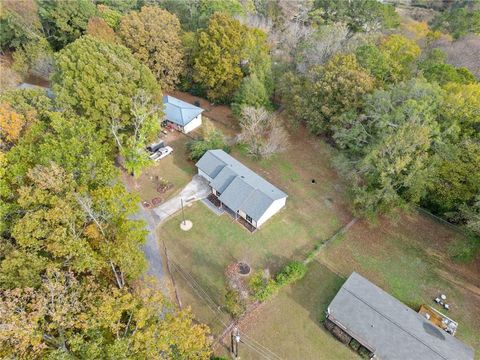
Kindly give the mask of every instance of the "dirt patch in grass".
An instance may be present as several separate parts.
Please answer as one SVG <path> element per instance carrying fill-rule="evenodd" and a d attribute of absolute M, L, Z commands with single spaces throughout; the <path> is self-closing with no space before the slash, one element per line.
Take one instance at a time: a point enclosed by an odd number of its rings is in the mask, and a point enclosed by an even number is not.
<path fill-rule="evenodd" d="M 127 179 L 131 185 L 131 188 L 136 190 L 140 195 L 142 200 L 152 203 L 155 198 L 167 199 L 180 190 L 189 182 L 196 171 L 193 162 L 189 160 L 186 147 L 187 142 L 192 139 L 178 132 L 173 132 L 164 137 L 165 144 L 173 148 L 173 153 L 157 162 L 152 162 L 152 165 L 143 172 L 140 176 L 136 178 L 126 175 Z M 166 183 L 168 185 L 161 194 L 158 192 L 159 188 Z M 158 206 L 158 203 L 152 206 Z"/>

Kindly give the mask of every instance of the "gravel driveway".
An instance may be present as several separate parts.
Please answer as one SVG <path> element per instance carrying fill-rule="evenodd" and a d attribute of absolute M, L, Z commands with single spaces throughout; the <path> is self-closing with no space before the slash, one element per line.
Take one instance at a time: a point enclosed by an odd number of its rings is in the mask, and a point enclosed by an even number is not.
<path fill-rule="evenodd" d="M 164 274 L 162 263 L 161 251 L 156 233 L 156 230 L 159 225 L 181 209 L 181 198 L 185 204 L 206 198 L 210 192 L 210 188 L 206 180 L 199 175 L 195 175 L 190 183 L 188 183 L 182 191 L 174 197 L 158 207 L 151 210 L 147 210 L 140 205 L 139 210 L 132 218 L 145 220 L 147 224 L 146 228 L 148 231 L 147 240 L 143 249 L 148 265 L 147 275 L 155 276 L 159 281 L 162 285 Z"/>

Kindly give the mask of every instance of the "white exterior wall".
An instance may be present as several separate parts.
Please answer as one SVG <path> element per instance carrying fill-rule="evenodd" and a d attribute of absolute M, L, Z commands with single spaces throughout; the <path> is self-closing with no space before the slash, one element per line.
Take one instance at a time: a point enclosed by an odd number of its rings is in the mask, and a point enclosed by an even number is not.
<path fill-rule="evenodd" d="M 202 114 L 199 114 L 198 116 L 193 119 L 193 120 L 183 127 L 183 131 L 184 133 L 188 133 L 193 130 L 202 125 Z"/>
<path fill-rule="evenodd" d="M 282 208 L 285 206 L 286 202 L 286 197 L 282 198 L 274 201 L 270 206 L 265 212 L 262 217 L 258 220 L 257 224 L 257 228 L 259 227 Z"/>
<path fill-rule="evenodd" d="M 205 178 L 208 182 L 212 182 L 212 178 L 210 177 L 204 172 L 200 169 L 198 167 L 198 175 L 199 175 Z"/>

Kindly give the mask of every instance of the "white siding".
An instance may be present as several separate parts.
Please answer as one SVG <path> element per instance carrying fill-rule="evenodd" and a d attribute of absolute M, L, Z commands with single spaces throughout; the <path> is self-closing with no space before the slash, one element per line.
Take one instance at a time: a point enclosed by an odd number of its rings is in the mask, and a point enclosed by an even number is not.
<path fill-rule="evenodd" d="M 193 120 L 183 127 L 183 131 L 184 133 L 188 133 L 193 130 L 202 125 L 202 114 L 199 114 L 198 116 L 193 119 Z"/>
<path fill-rule="evenodd" d="M 200 169 L 198 167 L 198 175 L 199 175 L 203 177 L 207 180 L 209 181 L 207 182 L 212 182 L 212 178 L 210 177 L 204 172 Z"/>
<path fill-rule="evenodd" d="M 274 201 L 258 221 L 257 224 L 257 228 L 259 227 L 266 221 L 275 214 L 282 208 L 285 206 L 286 201 L 286 197 Z"/>

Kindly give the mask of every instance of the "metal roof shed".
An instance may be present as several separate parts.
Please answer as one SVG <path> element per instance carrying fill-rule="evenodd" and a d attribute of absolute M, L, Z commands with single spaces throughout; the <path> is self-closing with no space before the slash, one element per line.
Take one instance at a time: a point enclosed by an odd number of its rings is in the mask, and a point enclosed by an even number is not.
<path fill-rule="evenodd" d="M 171 96 L 167 95 L 163 97 L 165 120 L 175 125 L 179 129 L 183 132 L 187 133 L 191 131 L 201 125 L 201 115 L 204 110 L 201 108 Z"/>

